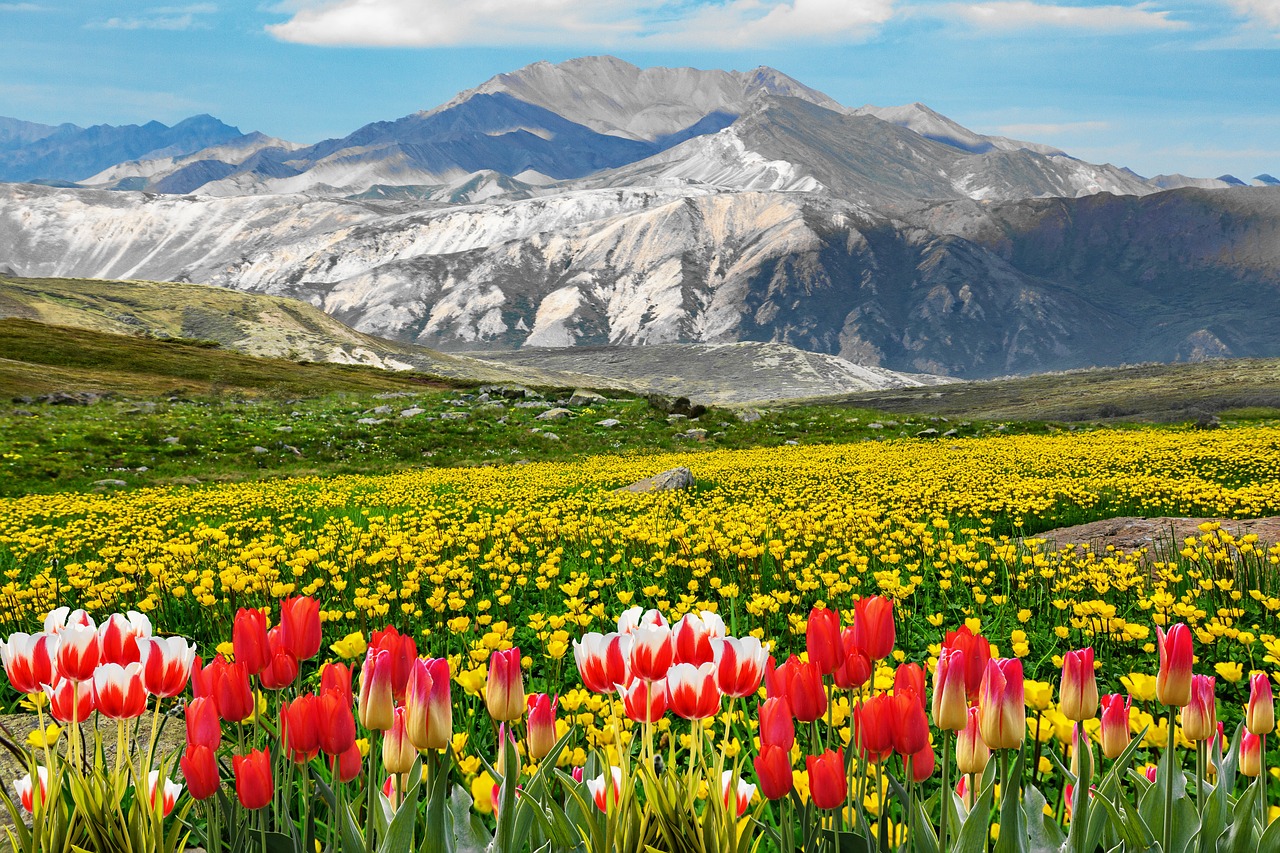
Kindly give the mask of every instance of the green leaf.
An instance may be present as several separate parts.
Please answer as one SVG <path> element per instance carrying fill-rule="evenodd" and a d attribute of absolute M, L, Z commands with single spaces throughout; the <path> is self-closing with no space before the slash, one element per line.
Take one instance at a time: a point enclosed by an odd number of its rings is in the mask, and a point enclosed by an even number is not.
<path fill-rule="evenodd" d="M 1034 853 L 1058 853 L 1065 841 L 1065 837 L 1057 821 L 1052 816 L 1043 813 L 1048 801 L 1035 785 L 1028 784 L 1024 792 L 1025 813 L 1027 817 L 1029 849 Z"/>
<path fill-rule="evenodd" d="M 912 830 L 912 835 L 917 853 L 940 853 L 939 840 L 933 826 L 933 822 L 930 816 L 931 810 L 927 809 L 924 803 L 918 800 L 914 803 L 915 813 Z"/>
<path fill-rule="evenodd" d="M 1025 749 L 1020 749 L 1009 779 L 1002 790 L 999 818 L 1000 830 L 994 846 L 994 853 L 1025 853 L 1029 850 L 1028 841 L 1027 817 L 1019 800 L 1019 793 L 1025 770 Z"/>
<path fill-rule="evenodd" d="M 1258 846 L 1259 853 L 1280 853 L 1280 819 L 1270 823 L 1265 832 L 1263 833 Z"/>
<path fill-rule="evenodd" d="M 1226 836 L 1220 840 L 1218 849 L 1223 853 L 1255 853 L 1259 850 L 1257 822 L 1254 818 L 1256 811 L 1256 801 L 1259 791 L 1258 780 L 1254 781 L 1237 800 L 1234 810 L 1234 817 Z"/>
<path fill-rule="evenodd" d="M 492 837 L 477 814 L 472 811 L 472 799 L 462 786 L 454 786 L 447 808 L 453 820 L 453 828 L 452 847 L 439 848 L 439 850 L 423 847 L 424 853 L 465 853 L 483 853 L 492 841 Z"/>
<path fill-rule="evenodd" d="M 873 853 L 875 848 L 871 840 L 862 834 L 849 831 L 843 831 L 825 830 L 824 835 L 826 841 L 836 853 Z"/>
<path fill-rule="evenodd" d="M 990 774 L 991 778 L 975 801 L 973 809 L 967 815 L 957 835 L 957 843 L 952 849 L 961 852 L 985 850 L 988 836 L 995 783 L 994 774 Z"/>
<path fill-rule="evenodd" d="M 395 814 L 387 829 L 383 834 L 378 849 L 380 853 L 401 853 L 410 849 L 413 842 L 417 820 L 417 804 L 422 775 L 420 760 L 415 762 L 410 774 L 415 780 L 403 797 Z"/>

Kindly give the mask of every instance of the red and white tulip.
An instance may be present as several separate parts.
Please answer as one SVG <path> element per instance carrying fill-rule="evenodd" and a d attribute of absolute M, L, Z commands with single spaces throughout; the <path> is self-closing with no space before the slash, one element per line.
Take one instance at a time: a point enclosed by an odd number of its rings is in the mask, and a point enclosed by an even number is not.
<path fill-rule="evenodd" d="M 189 680 L 195 656 L 196 647 L 180 637 L 156 638 L 146 637 L 136 639 L 144 685 L 149 693 L 166 698 L 177 696 L 184 691 Z"/>
<path fill-rule="evenodd" d="M 42 684 L 54 682 L 56 673 L 55 660 L 59 640 L 57 636 L 43 633 L 31 635 L 19 632 L 11 635 L 7 642 L 0 642 L 0 660 L 13 687 L 20 693 L 29 694 L 42 692 Z"/>
<path fill-rule="evenodd" d="M 750 696 L 757 692 L 763 679 L 769 656 L 770 644 L 762 644 L 757 638 L 748 636 L 743 638 L 717 637 L 710 641 L 715 669 L 716 684 L 721 693 L 727 696 L 738 698 Z"/>
<path fill-rule="evenodd" d="M 92 680 L 94 703 L 100 713 L 107 718 L 116 720 L 131 719 L 141 716 L 146 710 L 148 694 L 143 682 L 141 663 L 135 662 L 125 666 L 114 663 L 104 663 L 96 669 Z"/>

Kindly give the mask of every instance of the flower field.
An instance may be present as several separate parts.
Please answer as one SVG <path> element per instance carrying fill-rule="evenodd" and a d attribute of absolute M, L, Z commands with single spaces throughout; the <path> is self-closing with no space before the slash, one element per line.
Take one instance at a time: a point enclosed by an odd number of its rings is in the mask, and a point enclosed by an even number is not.
<path fill-rule="evenodd" d="M 1019 756 L 1013 772 L 1047 792 L 1046 808 L 1061 826 L 1088 804 L 1067 791 L 1099 758 L 1080 763 L 1076 723 L 1114 759 L 1103 732 L 1107 711 L 1059 695 L 1064 671 L 1081 665 L 1067 651 L 1090 648 L 1088 676 L 1124 696 L 1135 771 L 1180 747 L 1197 747 L 1201 779 L 1223 760 L 1183 717 L 1170 744 L 1167 696 L 1157 680 L 1159 631 L 1177 623 L 1195 649 L 1195 671 L 1216 677 L 1209 699 L 1230 740 L 1250 696 L 1280 673 L 1280 548 L 1206 524 L 1198 537 L 1141 555 L 1038 547 L 1034 533 L 1118 514 L 1249 518 L 1280 513 L 1280 429 L 1254 427 L 1214 431 L 1144 430 L 991 437 L 948 442 L 894 441 L 657 456 L 599 456 L 568 462 L 88 495 L 33 495 L 0 502 L 0 623 L 5 633 L 37 630 L 50 610 L 140 611 L 158 633 L 189 637 L 204 658 L 243 659 L 229 627 L 257 608 L 276 620 L 283 599 L 315 600 L 325 639 L 314 664 L 300 660 L 278 677 L 284 690 L 320 690 L 323 662 L 354 664 L 361 681 L 390 624 L 447 672 L 452 691 L 451 776 L 502 834 L 502 804 L 541 800 L 559 782 L 536 765 L 549 754 L 563 771 L 582 767 L 604 793 L 612 767 L 629 768 L 618 792 L 643 788 L 648 819 L 667 827 L 696 812 L 729 846 L 681 847 L 649 839 L 656 849 L 816 849 L 826 836 L 787 836 L 788 811 L 768 811 L 780 774 L 792 774 L 799 807 L 825 809 L 832 840 L 861 828 L 929 849 L 918 811 L 941 815 L 935 774 L 916 769 L 892 781 L 861 737 L 876 714 L 904 717 L 906 710 L 866 710 L 876 696 L 927 698 L 926 679 L 951 652 L 955 628 L 987 641 L 1000 678 L 1019 685 L 1018 741 L 987 745 Z M 691 674 L 666 675 L 663 714 L 632 688 L 609 700 L 610 684 L 585 685 L 574 647 L 589 635 L 622 632 L 618 617 L 633 607 L 665 614 L 661 627 L 700 612 L 712 637 L 761 641 L 780 667 L 792 653 L 814 662 L 814 613 L 832 613 L 837 657 L 859 648 L 868 668 L 856 691 L 818 679 L 825 713 L 795 722 L 792 762 L 767 752 L 765 714 L 750 689 L 742 698 L 720 686 L 713 709 Z M 840 625 L 858 627 L 866 601 L 886 601 L 895 633 L 880 654 L 840 641 Z M 612 490 L 680 463 L 693 468 L 698 484 L 690 491 L 637 495 Z M 965 726 L 938 723 L 922 730 L 930 761 L 946 764 Z M 687 768 L 694 789 L 666 791 L 653 756 L 665 754 Z M 961 822 L 990 794 L 978 770 L 953 819 Z M 707 789 L 721 773 L 745 780 L 713 810 Z M 1127 782 L 1121 768 L 1094 787 L 1147 784 L 1171 797 L 1177 782 Z M 549 702 L 551 730 L 534 750 L 534 705 Z M 265 696 L 239 719 L 278 716 L 282 695 Z M 515 768 L 528 795 L 490 789 Z M 495 721 L 519 727 L 524 743 L 512 750 Z M 761 692 L 794 696 L 796 674 Z M 494 680 L 518 685 L 519 697 L 494 697 Z M 393 816 L 405 792 L 393 784 L 386 796 Z M 369 726 L 360 731 L 392 738 L 395 724 Z M 410 758 L 383 773 L 389 779 L 417 766 Z M 423 784 L 421 809 L 428 814 L 436 788 Z M 271 751 L 270 732 L 252 734 L 252 745 Z M 422 764 L 436 774 L 440 758 L 427 749 Z M 751 805 L 755 829 L 733 822 Z M 634 849 L 611 835 L 610 849 Z"/>

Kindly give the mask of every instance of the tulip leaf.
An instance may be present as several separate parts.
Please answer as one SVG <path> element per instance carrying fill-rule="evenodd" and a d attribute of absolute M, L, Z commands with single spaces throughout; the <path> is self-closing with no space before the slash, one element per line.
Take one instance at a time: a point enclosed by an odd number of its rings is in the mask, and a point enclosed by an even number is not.
<path fill-rule="evenodd" d="M 378 849 L 380 853 L 398 853 L 409 850 L 412 846 L 417 820 L 418 793 L 421 786 L 422 775 L 419 762 L 415 762 L 412 773 L 415 781 L 403 795 L 398 807 L 387 829 L 383 834 Z"/>
<path fill-rule="evenodd" d="M 1029 850 L 1028 843 L 1027 817 L 1019 800 L 1020 783 L 1024 776 L 1026 756 L 1026 749 L 1019 749 L 1016 761 L 1009 777 L 1002 788 L 999 821 L 1000 830 L 994 846 L 994 853 L 1025 853 Z"/>
<path fill-rule="evenodd" d="M 1044 813 L 1048 801 L 1036 786 L 1028 784 L 1024 792 L 1025 811 L 1028 825 L 1028 842 L 1031 853 L 1057 853 L 1065 841 L 1061 828 L 1055 819 Z"/>
<path fill-rule="evenodd" d="M 1119 848 L 1132 853 L 1144 853 L 1159 848 L 1153 833 L 1137 814 L 1127 806 L 1123 798 L 1119 802 L 1118 807 L 1108 796 L 1095 796 L 1093 806 L 1102 810 L 1110 819 L 1116 834 L 1120 840 Z"/>
<path fill-rule="evenodd" d="M 1259 783 L 1256 779 L 1237 800 L 1234 810 L 1234 817 L 1226 836 L 1219 842 L 1219 850 L 1223 853 L 1256 853 L 1259 849 L 1257 826 L 1255 819 L 1256 809 L 1256 799 L 1259 793 Z"/>
<path fill-rule="evenodd" d="M 290 835 L 278 832 L 266 832 L 264 836 L 257 836 L 254 841 L 265 842 L 264 853 L 298 853 L 298 841 Z"/>
<path fill-rule="evenodd" d="M 933 826 L 933 822 L 930 816 L 930 810 L 926 810 L 925 804 L 917 800 L 915 804 L 915 814 L 912 827 L 914 844 L 914 850 L 918 853 L 939 853 L 939 840 Z"/>
<path fill-rule="evenodd" d="M 325 780 L 313 767 L 310 772 L 317 790 L 328 806 L 331 814 L 336 813 L 341 844 L 341 850 L 346 851 L 365 851 L 365 846 L 363 836 L 348 806 L 339 810 L 335 793 Z M 227 810 L 231 809 L 230 802 L 225 799 L 219 804 Z"/>
<path fill-rule="evenodd" d="M 838 853 L 871 853 L 876 849 L 868 837 L 856 832 L 828 830 L 824 834 L 831 846 L 830 848 Z"/>
<path fill-rule="evenodd" d="M 1217 848 L 1219 839 L 1226 830 L 1226 811 L 1229 807 L 1227 801 L 1225 792 L 1220 794 L 1216 786 L 1205 800 L 1203 813 L 1200 818 L 1200 827 L 1197 839 L 1196 849 L 1202 853 L 1213 853 Z"/>
<path fill-rule="evenodd" d="M 1271 822 L 1267 828 L 1263 833 L 1258 846 L 1259 853 L 1275 853 L 1280 850 L 1280 820 L 1276 820 Z"/>
<path fill-rule="evenodd" d="M 448 811 L 452 821 L 451 839 L 447 833 L 443 838 L 435 838 L 429 832 L 427 842 L 420 849 L 420 853 L 483 853 L 493 840 L 479 816 L 472 809 L 473 801 L 462 786 L 454 786 L 448 805 Z"/>
<path fill-rule="evenodd" d="M 956 851 L 973 851 L 986 849 L 986 840 L 989 834 L 990 817 L 995 785 L 994 774 L 988 774 L 992 777 L 974 801 L 974 806 L 967 815 L 957 835 L 957 843 L 952 849 Z"/>

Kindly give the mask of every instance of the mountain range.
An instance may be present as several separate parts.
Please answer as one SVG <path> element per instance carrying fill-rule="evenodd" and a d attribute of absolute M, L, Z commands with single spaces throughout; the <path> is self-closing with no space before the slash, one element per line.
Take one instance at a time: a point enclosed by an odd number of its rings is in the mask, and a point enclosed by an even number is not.
<path fill-rule="evenodd" d="M 0 269 L 17 275 L 200 282 L 304 300 L 364 333 L 446 350 L 522 349 L 532 358 L 548 347 L 778 342 L 877 369 L 972 378 L 1130 362 L 1280 354 L 1280 192 L 1274 178 L 1259 176 L 1252 188 L 1233 178 L 1142 177 L 1123 167 L 1087 163 L 1049 146 L 973 132 L 920 104 L 851 109 L 771 68 L 740 72 L 637 67 L 607 56 L 538 64 L 492 79 L 439 107 L 305 147 L 237 130 L 200 148 L 154 147 L 144 157 L 115 162 L 69 186 L 0 185 Z M 41 145 L 40 129 L 0 123 L 0 146 Z"/>

